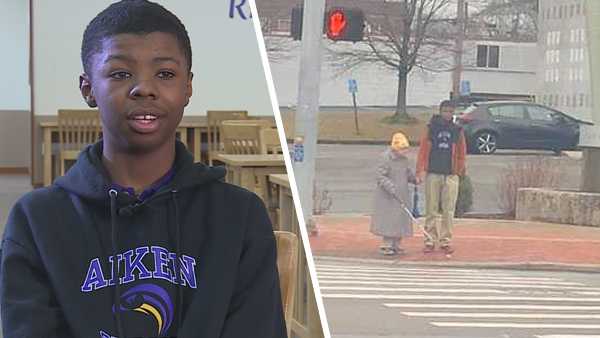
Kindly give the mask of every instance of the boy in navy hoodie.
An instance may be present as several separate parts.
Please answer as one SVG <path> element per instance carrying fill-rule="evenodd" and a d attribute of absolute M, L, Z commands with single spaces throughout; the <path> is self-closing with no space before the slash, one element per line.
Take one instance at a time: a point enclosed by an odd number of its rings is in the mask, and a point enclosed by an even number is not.
<path fill-rule="evenodd" d="M 273 232 L 263 203 L 257 196 L 245 190 L 222 182 L 224 170 L 193 163 L 192 157 L 175 137 L 175 131 L 192 94 L 191 49 L 187 32 L 177 17 L 159 5 L 143 0 L 123 0 L 108 7 L 92 20 L 85 30 L 81 53 L 84 71 L 80 78 L 81 94 L 90 107 L 98 107 L 103 125 L 103 140 L 84 149 L 73 167 L 50 187 L 36 190 L 22 197 L 11 211 L 2 244 L 0 295 L 3 332 L 6 338 L 133 337 L 258 337 L 286 337 L 276 265 L 276 248 Z"/>

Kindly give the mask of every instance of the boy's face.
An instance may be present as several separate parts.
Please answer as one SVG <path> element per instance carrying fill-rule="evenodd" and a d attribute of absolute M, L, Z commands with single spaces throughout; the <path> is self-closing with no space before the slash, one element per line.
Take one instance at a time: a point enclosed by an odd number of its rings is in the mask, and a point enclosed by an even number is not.
<path fill-rule="evenodd" d="M 442 106 L 440 113 L 443 118 L 448 121 L 451 121 L 454 113 L 454 108 L 450 106 L 444 106 L 443 108 Z"/>
<path fill-rule="evenodd" d="M 142 152 L 154 150 L 174 139 L 176 129 L 182 117 L 184 108 L 188 103 L 192 93 L 192 75 L 188 70 L 187 62 L 175 36 L 167 33 L 154 32 L 146 35 L 128 34 L 120 34 L 104 39 L 101 51 L 92 56 L 89 74 L 83 74 L 80 78 L 80 88 L 85 101 L 92 107 L 97 105 L 100 111 L 103 124 L 104 142 L 116 149 L 127 152 Z"/>

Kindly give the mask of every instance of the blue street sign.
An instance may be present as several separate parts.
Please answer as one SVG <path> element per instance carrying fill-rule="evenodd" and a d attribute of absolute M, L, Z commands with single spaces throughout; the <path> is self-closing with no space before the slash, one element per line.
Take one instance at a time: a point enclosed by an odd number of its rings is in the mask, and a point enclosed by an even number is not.
<path fill-rule="evenodd" d="M 356 93 L 358 92 L 357 81 L 354 79 L 349 79 L 348 82 L 348 89 L 350 93 Z"/>
<path fill-rule="evenodd" d="M 470 81 L 466 80 L 462 80 L 460 84 L 460 96 L 469 96 L 471 93 Z"/>

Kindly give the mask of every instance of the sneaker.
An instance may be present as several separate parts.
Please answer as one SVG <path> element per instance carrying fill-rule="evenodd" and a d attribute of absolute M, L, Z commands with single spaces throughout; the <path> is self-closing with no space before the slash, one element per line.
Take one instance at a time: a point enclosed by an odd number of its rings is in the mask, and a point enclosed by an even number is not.
<path fill-rule="evenodd" d="M 429 253 L 433 252 L 435 248 L 434 245 L 426 244 L 423 250 L 424 253 Z"/>
<path fill-rule="evenodd" d="M 380 253 L 385 256 L 390 256 L 395 255 L 397 254 L 396 250 L 395 250 L 392 248 L 386 247 L 388 248 L 382 248 L 380 249 Z"/>
<path fill-rule="evenodd" d="M 441 250 L 444 251 L 445 254 L 451 254 L 455 251 L 454 250 L 450 245 L 445 245 L 441 247 Z"/>

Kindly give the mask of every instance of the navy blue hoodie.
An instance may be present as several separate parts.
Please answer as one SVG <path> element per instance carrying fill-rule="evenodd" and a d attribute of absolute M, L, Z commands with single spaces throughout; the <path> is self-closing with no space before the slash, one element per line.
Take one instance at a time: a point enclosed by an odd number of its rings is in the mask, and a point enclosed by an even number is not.
<path fill-rule="evenodd" d="M 22 197 L 11 211 L 2 244 L 0 295 L 4 338 L 137 337 L 180 337 L 231 338 L 235 337 L 278 338 L 286 336 L 276 264 L 276 247 L 273 232 L 263 203 L 255 194 L 223 182 L 224 170 L 193 163 L 192 157 L 181 143 L 177 143 L 173 180 L 143 202 L 125 193 L 115 193 L 101 162 L 102 146 L 101 141 L 83 151 L 73 168 L 50 187 L 35 190 Z"/>

